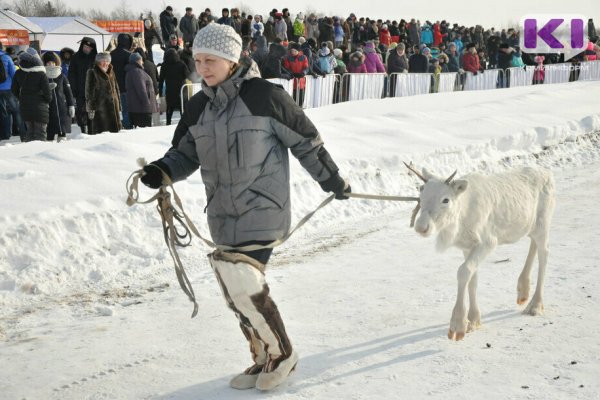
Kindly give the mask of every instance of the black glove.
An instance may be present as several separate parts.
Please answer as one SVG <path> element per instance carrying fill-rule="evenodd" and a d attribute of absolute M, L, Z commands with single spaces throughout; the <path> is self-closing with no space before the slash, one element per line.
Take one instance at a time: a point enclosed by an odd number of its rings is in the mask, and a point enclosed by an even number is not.
<path fill-rule="evenodd" d="M 478 71 L 474 71 L 473 74 L 473 75 L 477 75 L 478 73 Z"/>
<path fill-rule="evenodd" d="M 142 183 L 147 186 L 153 189 L 159 189 L 163 184 L 163 178 L 161 170 L 165 172 L 171 178 L 171 173 L 169 167 L 165 163 L 160 160 L 157 160 L 143 167 L 144 174 L 141 178 Z"/>
<path fill-rule="evenodd" d="M 328 179 L 324 181 L 319 183 L 322 189 L 326 192 L 332 192 L 335 194 L 335 198 L 339 200 L 345 200 L 349 198 L 343 194 L 346 193 L 351 193 L 351 189 L 350 185 L 346 183 L 344 179 L 340 177 L 337 172 Z"/>
<path fill-rule="evenodd" d="M 303 78 L 304 76 L 304 74 L 302 73 L 295 73 L 292 75 L 296 78 Z"/>

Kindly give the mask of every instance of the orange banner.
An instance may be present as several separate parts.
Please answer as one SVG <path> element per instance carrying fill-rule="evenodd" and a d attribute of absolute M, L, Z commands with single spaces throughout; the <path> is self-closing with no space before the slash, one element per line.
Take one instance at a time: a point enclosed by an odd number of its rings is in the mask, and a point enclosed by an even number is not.
<path fill-rule="evenodd" d="M 29 34 L 27 30 L 8 30 L 0 29 L 0 40 L 5 46 L 24 45 L 30 45 Z"/>
<path fill-rule="evenodd" d="M 117 33 L 122 32 L 144 32 L 144 26 L 142 20 L 118 20 L 114 21 L 98 20 L 94 20 L 93 23 L 109 32 L 113 32 Z"/>

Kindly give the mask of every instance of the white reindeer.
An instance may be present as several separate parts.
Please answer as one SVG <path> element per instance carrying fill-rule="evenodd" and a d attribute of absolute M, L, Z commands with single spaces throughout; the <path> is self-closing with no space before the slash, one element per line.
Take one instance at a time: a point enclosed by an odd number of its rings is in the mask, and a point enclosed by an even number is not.
<path fill-rule="evenodd" d="M 424 169 L 422 175 L 405 163 L 407 167 L 425 182 L 421 188 L 420 201 L 421 212 L 415 224 L 415 230 L 423 236 L 427 237 L 437 232 L 436 248 L 441 251 L 453 246 L 460 248 L 463 252 L 465 260 L 458 270 L 458 292 L 449 327 L 448 338 L 457 341 L 464 338 L 464 334 L 480 327 L 480 313 L 476 300 L 478 266 L 497 245 L 512 243 L 527 235 L 531 239 L 528 256 L 517 283 L 517 304 L 522 305 L 529 299 L 531 268 L 537 251 L 539 266 L 536 290 L 530 302 L 523 312 L 532 315 L 543 313 L 543 284 L 548 253 L 548 240 L 550 223 L 555 203 L 553 175 L 547 170 L 526 167 L 510 172 L 488 176 L 473 173 L 453 181 L 456 172 L 447 179 L 436 178 Z M 467 285 L 469 296 L 469 308 L 467 316 L 465 304 Z"/>

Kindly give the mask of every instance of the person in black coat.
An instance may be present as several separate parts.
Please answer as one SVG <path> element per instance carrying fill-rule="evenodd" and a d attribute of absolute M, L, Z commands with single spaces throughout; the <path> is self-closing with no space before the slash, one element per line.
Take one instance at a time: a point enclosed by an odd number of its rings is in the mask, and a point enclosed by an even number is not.
<path fill-rule="evenodd" d="M 135 52 L 131 54 L 129 63 L 125 66 L 126 74 L 126 81 L 125 85 L 127 92 L 127 100 L 129 104 L 129 115 L 132 125 L 136 127 L 150 127 L 152 124 L 152 113 L 156 112 L 156 101 L 153 82 L 149 75 L 144 70 L 142 57 L 139 53 Z"/>
<path fill-rule="evenodd" d="M 181 112 L 180 95 L 181 89 L 190 72 L 186 64 L 182 62 L 176 50 L 172 49 L 168 49 L 165 53 L 164 60 L 161 67 L 158 84 L 161 97 L 163 97 L 163 85 L 166 85 L 165 93 L 167 107 L 166 114 L 166 119 L 167 125 L 170 125 L 173 112 L 177 109 Z"/>
<path fill-rule="evenodd" d="M 74 100 L 68 80 L 62 72 L 61 61 L 58 55 L 51 50 L 43 54 L 42 58 L 50 84 L 54 83 L 56 85 L 52 90 L 52 100 L 50 104 L 49 115 L 49 120 L 47 128 L 47 141 L 53 141 L 56 135 L 58 142 L 66 138 L 66 134 L 71 132 L 71 121 L 75 114 Z"/>
<path fill-rule="evenodd" d="M 132 127 L 129 118 L 125 82 L 125 67 L 129 62 L 129 58 L 131 54 L 131 50 L 133 43 L 133 38 L 130 34 L 122 33 L 117 36 L 117 48 L 110 53 L 111 56 L 113 71 L 116 77 L 119 88 L 121 99 L 123 129 L 131 129 Z"/>
<path fill-rule="evenodd" d="M 282 58 L 286 56 L 287 52 L 286 48 L 280 44 L 276 43 L 271 43 L 269 50 L 269 54 L 266 59 L 263 65 L 261 70 L 261 74 L 264 79 L 278 78 L 287 79 L 291 79 L 292 77 L 290 73 L 282 67 Z"/>
<path fill-rule="evenodd" d="M 149 18 L 144 20 L 144 43 L 146 48 L 146 52 L 145 57 L 148 61 L 154 62 L 153 57 L 153 53 L 152 49 L 155 39 L 160 45 L 161 49 L 165 50 L 165 46 L 163 40 L 158 32 L 153 20 Z"/>
<path fill-rule="evenodd" d="M 420 50 L 418 45 L 413 46 L 414 54 L 410 56 L 409 61 L 409 73 L 427 73 L 429 68 L 428 64 L 429 64 L 427 57 L 422 54 L 420 54 Z"/>
<path fill-rule="evenodd" d="M 21 115 L 26 127 L 25 142 L 36 140 L 46 141 L 46 131 L 49 120 L 49 105 L 52 99 L 51 88 L 41 59 L 34 48 L 29 48 L 19 55 L 19 62 L 20 68 L 14 75 L 11 89 L 14 95 L 19 99 Z"/>
<path fill-rule="evenodd" d="M 176 34 L 176 30 L 178 23 L 177 19 L 173 15 L 173 10 L 171 6 L 167 6 L 165 10 L 159 15 L 160 23 L 162 34 L 163 42 L 167 43 L 171 34 Z"/>
<path fill-rule="evenodd" d="M 95 58 L 97 53 L 96 43 L 93 38 L 83 37 L 80 43 L 79 49 L 73 56 L 70 64 L 68 77 L 72 93 L 76 100 L 76 110 L 75 112 L 77 123 L 80 127 L 82 133 L 87 133 L 89 126 L 89 121 L 86 109 L 85 85 L 87 73 L 87 70 L 93 67 L 95 62 Z"/>

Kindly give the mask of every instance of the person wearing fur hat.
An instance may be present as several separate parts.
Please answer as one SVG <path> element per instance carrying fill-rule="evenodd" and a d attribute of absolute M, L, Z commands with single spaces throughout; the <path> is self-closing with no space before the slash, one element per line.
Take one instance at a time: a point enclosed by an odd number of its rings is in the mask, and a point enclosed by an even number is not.
<path fill-rule="evenodd" d="M 73 49 L 66 47 L 61 49 L 59 53 L 59 57 L 61 62 L 61 66 L 62 74 L 64 77 L 68 79 L 68 77 L 69 67 L 72 59 L 75 53 Z"/>
<path fill-rule="evenodd" d="M 154 85 L 151 78 L 144 70 L 144 61 L 141 55 L 134 51 L 130 56 L 129 61 L 125 68 L 126 73 L 125 84 L 127 91 L 127 101 L 129 105 L 129 116 L 132 126 L 137 127 L 150 127 L 152 123 L 152 113 L 157 112 L 155 91 L 154 90 Z"/>
<path fill-rule="evenodd" d="M 261 78 L 256 64 L 250 58 L 240 58 L 242 44 L 240 36 L 229 26 L 211 24 L 197 33 L 193 47 L 197 71 L 202 77 L 202 90 L 191 98 L 174 134 L 171 148 L 164 157 L 145 166 L 141 181 L 152 189 L 164 185 L 163 172 L 174 182 L 184 180 L 200 168 L 206 192 L 208 224 L 213 241 L 218 245 L 232 246 L 236 249 L 214 251 L 208 257 L 228 306 L 234 311 L 251 349 L 253 364 L 230 381 L 232 388 L 270 390 L 282 383 L 296 366 L 298 355 L 292 346 L 277 307 L 269 293 L 269 287 L 265 279 L 265 268 L 273 249 L 262 246 L 284 237 L 289 232 L 291 221 L 289 150 L 325 192 L 333 192 L 338 199 L 345 199 L 350 187 L 340 176 L 337 166 L 325 148 L 321 135 L 302 110 L 282 87 Z"/>
<path fill-rule="evenodd" d="M 86 85 L 86 108 L 90 121 L 90 134 L 96 134 L 108 131 L 111 132 L 118 132 L 122 129 L 120 114 L 121 108 L 119 87 L 111 63 L 111 54 L 104 52 L 97 54 L 94 66 L 87 72 Z"/>
<path fill-rule="evenodd" d="M 13 93 L 19 100 L 20 113 L 26 129 L 24 141 L 28 142 L 36 140 L 47 141 L 47 125 L 49 121 L 49 106 L 52 99 L 51 89 L 57 84 L 50 85 L 43 63 L 36 50 L 32 48 L 28 48 L 27 50 L 19 55 L 19 62 L 20 68 L 14 75 L 11 89 Z"/>
<path fill-rule="evenodd" d="M 347 66 L 348 73 L 367 73 L 367 68 L 365 64 L 365 54 L 361 51 L 356 51 L 350 55 L 349 62 Z"/>
<path fill-rule="evenodd" d="M 51 51 L 47 51 L 42 56 L 42 60 L 46 70 L 46 74 L 50 83 L 56 85 L 52 90 L 52 98 L 49 110 L 49 122 L 47 128 L 47 140 L 52 142 L 57 135 L 57 143 L 67 138 L 66 134 L 71 132 L 71 127 L 72 119 L 75 115 L 75 101 L 67 78 L 62 74 L 61 61 L 58 55 Z"/>

